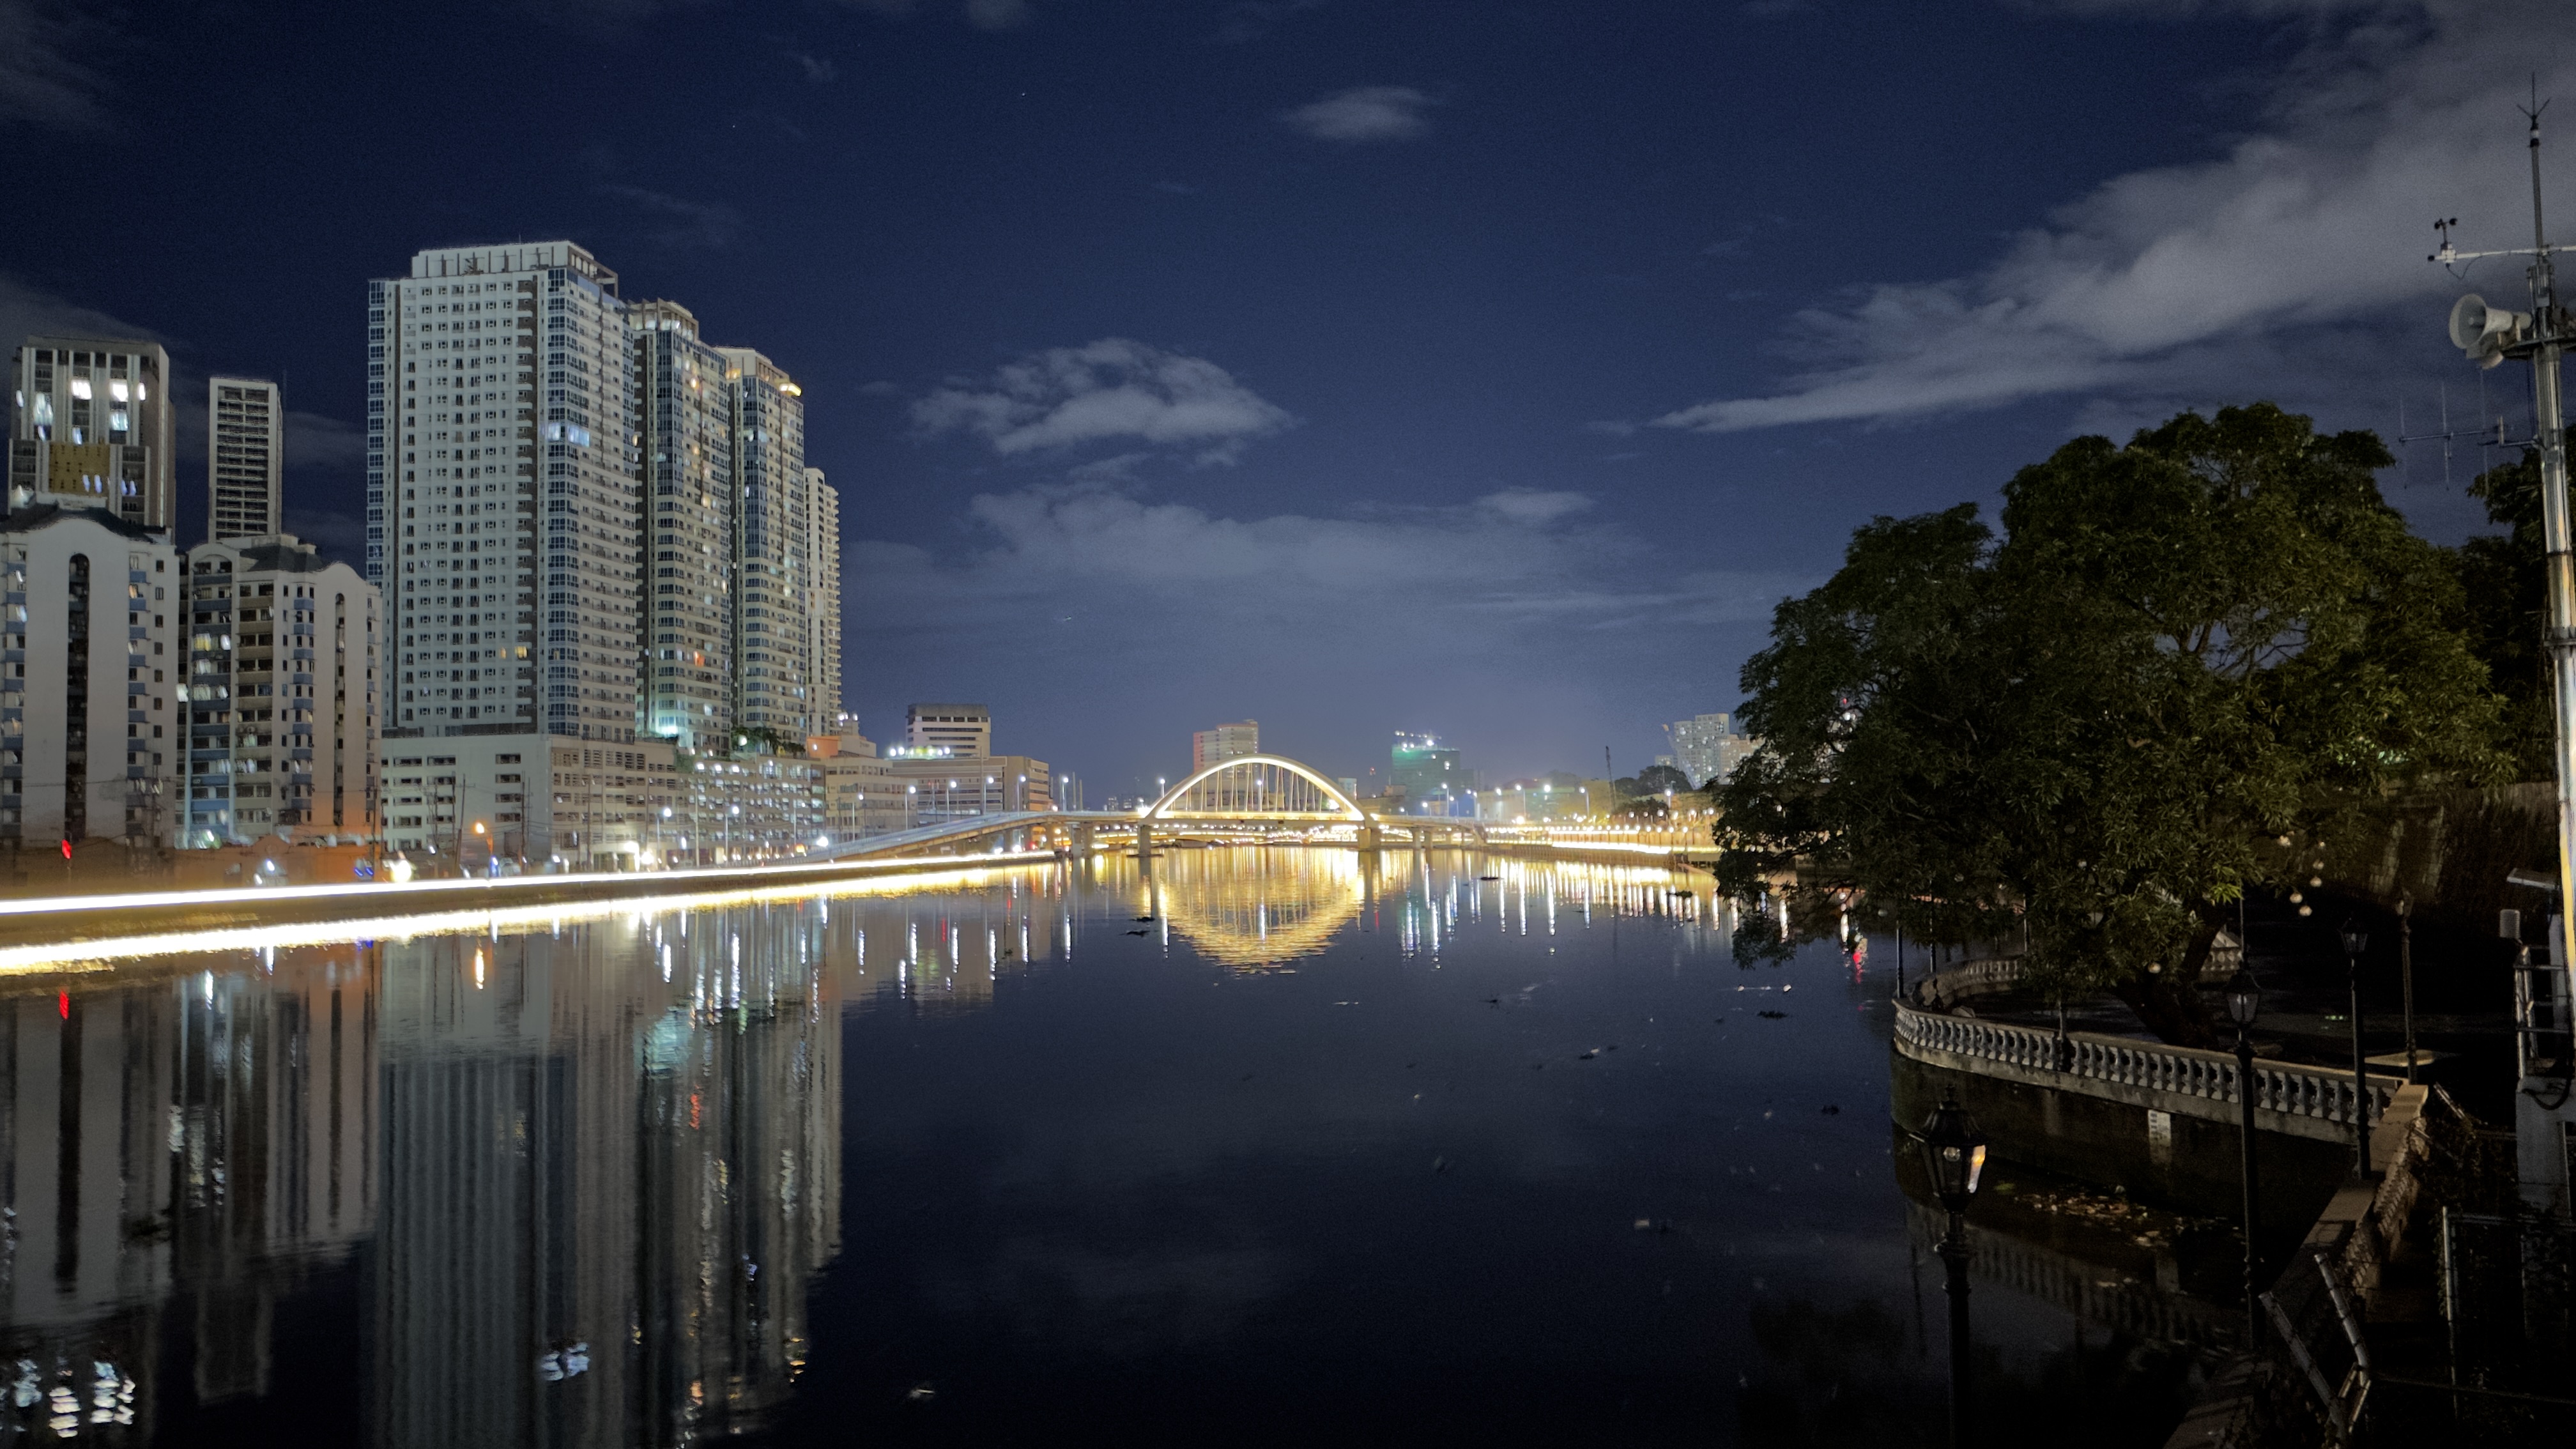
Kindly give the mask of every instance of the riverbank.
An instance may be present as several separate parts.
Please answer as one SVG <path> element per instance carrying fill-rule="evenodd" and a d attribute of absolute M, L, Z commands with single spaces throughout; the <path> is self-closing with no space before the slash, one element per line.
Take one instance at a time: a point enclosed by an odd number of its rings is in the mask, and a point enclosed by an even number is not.
<path fill-rule="evenodd" d="M 225 948 L 250 934 L 309 925 L 343 938 L 362 926 L 388 937 L 426 930 L 451 930 L 459 919 L 650 901 L 662 906 L 683 907 L 750 894 L 803 891 L 870 880 L 1055 864 L 1061 857 L 1040 852 L 989 852 L 979 854 L 654 872 L 574 873 L 445 880 L 140 892 L 0 901 L 0 976 L 93 968 L 122 957 Z"/>

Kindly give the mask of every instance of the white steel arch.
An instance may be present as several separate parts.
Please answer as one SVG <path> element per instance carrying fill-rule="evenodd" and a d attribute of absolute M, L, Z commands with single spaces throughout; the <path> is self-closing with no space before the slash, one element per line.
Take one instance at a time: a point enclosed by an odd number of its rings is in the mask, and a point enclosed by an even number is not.
<path fill-rule="evenodd" d="M 1257 754 L 1231 758 L 1203 767 L 1172 787 L 1149 808 L 1143 818 L 1150 820 L 1222 816 L 1228 818 L 1266 816 L 1286 818 L 1341 819 L 1356 823 L 1367 823 L 1371 817 L 1332 780 L 1299 761 L 1285 757 Z M 1329 812 L 1306 812 L 1271 809 L 1188 810 L 1181 805 L 1191 790 L 1227 772 L 1247 769 L 1270 769 L 1284 771 L 1313 785 L 1336 808 Z"/>

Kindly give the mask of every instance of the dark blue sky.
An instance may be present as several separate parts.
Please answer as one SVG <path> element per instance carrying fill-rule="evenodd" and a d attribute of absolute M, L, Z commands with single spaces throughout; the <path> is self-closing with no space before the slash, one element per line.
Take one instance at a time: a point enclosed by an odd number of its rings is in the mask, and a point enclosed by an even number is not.
<path fill-rule="evenodd" d="M 1108 792 L 1186 760 L 1188 730 L 1250 714 L 1272 747 L 1349 774 L 1381 762 L 1389 730 L 1438 729 L 1491 772 L 1642 764 L 1666 719 L 1736 704 L 1735 675 L 1780 594 L 1818 582 L 1863 519 L 1979 498 L 2076 431 L 2125 431 L 2180 407 L 2275 395 L 2337 426 L 2382 426 L 2476 391 L 2438 337 L 2450 283 L 2422 263 L 2434 214 L 2462 214 L 2484 245 L 2520 241 L 2518 77 L 2561 60 L 2550 8 L 2432 3 L 1491 3 L 1018 0 L 749 4 L 486 0 L 437 10 L 232 4 L 103 11 L 0 0 L 0 114 L 18 223 L 0 235 L 0 328 L 106 319 L 165 338 L 184 369 L 284 372 L 295 410 L 290 525 L 344 553 L 356 542 L 363 285 L 429 245 L 568 235 L 621 271 L 627 296 L 683 300 L 717 343 L 761 347 L 805 383 L 811 456 L 843 494 L 848 702 L 881 739 L 916 697 L 989 701 L 1002 747 L 1042 754 Z M 2475 518 L 2457 497 L 2390 479 L 2392 494 L 2444 538 Z M 202 465 L 190 459 L 181 496 L 202 512 Z"/>

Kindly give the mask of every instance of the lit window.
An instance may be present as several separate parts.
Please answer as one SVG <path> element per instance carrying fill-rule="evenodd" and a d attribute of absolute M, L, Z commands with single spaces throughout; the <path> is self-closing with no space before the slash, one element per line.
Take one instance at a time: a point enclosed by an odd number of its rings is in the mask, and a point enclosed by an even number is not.
<path fill-rule="evenodd" d="M 91 385 L 87 379 L 75 377 L 71 380 L 70 385 L 72 396 L 78 399 L 88 400 L 92 397 Z"/>

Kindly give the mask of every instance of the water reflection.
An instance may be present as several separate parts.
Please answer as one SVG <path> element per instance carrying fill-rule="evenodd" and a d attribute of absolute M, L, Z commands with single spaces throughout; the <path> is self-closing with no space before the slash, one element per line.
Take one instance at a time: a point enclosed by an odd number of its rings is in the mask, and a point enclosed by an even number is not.
<path fill-rule="evenodd" d="M 1418 851 L 1197 850 L 678 908 L 512 916 L 413 940 L 290 943 L 159 960 L 0 1001 L 0 1438 L 177 1443 L 221 1425 L 279 1440 L 410 1446 L 674 1444 L 761 1428 L 839 1432 L 844 1414 L 908 1413 L 906 1387 L 982 1364 L 986 1389 L 1055 1414 L 1099 1366 L 1214 1353 L 1227 1366 L 1221 1413 L 1312 1411 L 1309 1374 L 1358 1382 L 1405 1352 L 1495 1365 L 1495 1391 L 1518 1395 L 1609 1343 L 1694 1415 L 1736 1392 L 1704 1365 L 1799 1358 L 1795 1323 L 1747 1317 L 1769 1274 L 1858 1294 L 1902 1294 L 1908 1222 L 1859 1092 L 1884 1092 L 1883 986 L 1841 958 L 1799 977 L 1735 968 L 1731 913 L 1685 877 L 1659 870 Z M 2026 1295 L 2096 1270 L 2083 1261 L 2010 1258 Z M 2170 1331 L 2134 1282 L 2136 1329 Z"/>

